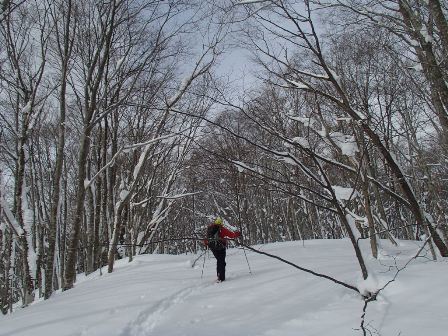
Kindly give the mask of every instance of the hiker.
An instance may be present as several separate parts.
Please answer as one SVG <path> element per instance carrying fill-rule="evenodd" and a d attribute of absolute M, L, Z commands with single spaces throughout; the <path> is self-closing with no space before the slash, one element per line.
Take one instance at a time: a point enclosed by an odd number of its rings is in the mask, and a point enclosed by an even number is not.
<path fill-rule="evenodd" d="M 227 242 L 226 238 L 236 238 L 241 235 L 239 231 L 234 232 L 229 230 L 223 226 L 223 222 L 221 218 L 217 217 L 214 222 L 208 226 L 207 231 L 207 237 L 204 241 L 204 244 L 210 249 L 217 260 L 217 282 L 225 281 L 225 270 L 226 262 L 225 262 Z"/>

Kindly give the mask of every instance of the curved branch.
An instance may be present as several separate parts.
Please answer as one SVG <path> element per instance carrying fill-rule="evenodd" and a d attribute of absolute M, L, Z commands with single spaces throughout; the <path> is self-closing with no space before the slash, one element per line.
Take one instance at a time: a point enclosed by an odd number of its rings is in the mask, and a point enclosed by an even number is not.
<path fill-rule="evenodd" d="M 318 277 L 324 278 L 333 282 L 337 284 L 341 285 L 358 293 L 360 293 L 359 289 L 354 286 L 351 285 L 343 282 L 327 275 L 319 273 L 297 265 L 289 261 L 275 255 L 270 254 L 256 249 L 243 243 L 237 242 L 237 244 L 242 246 L 256 253 L 268 256 L 269 257 L 276 259 L 302 271 L 312 274 Z"/>

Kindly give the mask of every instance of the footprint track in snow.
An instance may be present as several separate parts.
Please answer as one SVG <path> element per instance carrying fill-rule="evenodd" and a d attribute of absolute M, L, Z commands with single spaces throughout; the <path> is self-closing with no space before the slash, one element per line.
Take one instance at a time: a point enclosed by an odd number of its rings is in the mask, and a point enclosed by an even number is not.
<path fill-rule="evenodd" d="M 209 286 L 197 285 L 198 286 L 189 287 L 174 293 L 165 298 L 160 300 L 150 307 L 140 312 L 137 318 L 129 322 L 120 334 L 120 336 L 146 336 L 150 334 L 161 320 L 163 319 L 166 312 L 172 308 L 184 302 L 189 297 Z"/>

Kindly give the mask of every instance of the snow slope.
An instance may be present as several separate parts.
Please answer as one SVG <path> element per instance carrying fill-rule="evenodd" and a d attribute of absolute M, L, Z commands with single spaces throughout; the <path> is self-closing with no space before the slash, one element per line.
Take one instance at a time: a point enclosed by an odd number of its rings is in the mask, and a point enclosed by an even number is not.
<path fill-rule="evenodd" d="M 227 282 L 215 284 L 215 261 L 212 257 L 205 260 L 204 275 L 201 279 L 203 259 L 192 268 L 193 255 L 172 256 L 168 255 L 151 255 L 139 256 L 131 263 L 119 261 L 114 273 L 101 276 L 97 273 L 78 280 L 74 289 L 63 293 L 58 292 L 50 300 L 37 302 L 6 317 L 0 317 L 0 335 L 67 336 L 144 336 L 209 336 L 215 334 L 230 336 L 260 336 L 363 335 L 360 326 L 363 302 L 355 292 L 324 279 L 317 278 L 271 258 L 247 251 L 252 273 L 250 275 L 243 250 L 230 248 L 227 252 Z M 367 309 L 366 324 L 373 335 L 395 336 L 446 335 L 448 329 L 447 258 L 434 263 L 425 258 L 419 258 L 410 264 Z M 348 240 L 317 240 L 314 241 L 278 243 L 259 246 L 261 250 L 280 256 L 301 266 L 330 275 L 353 285 L 361 284 L 359 268 Z M 383 241 L 383 248 L 380 262 L 369 258 L 367 244 L 364 249 L 370 270 L 375 270 L 378 285 L 384 284 L 395 275 L 395 264 L 402 265 L 419 250 L 417 242 L 401 242 L 400 248 L 393 248 Z"/>

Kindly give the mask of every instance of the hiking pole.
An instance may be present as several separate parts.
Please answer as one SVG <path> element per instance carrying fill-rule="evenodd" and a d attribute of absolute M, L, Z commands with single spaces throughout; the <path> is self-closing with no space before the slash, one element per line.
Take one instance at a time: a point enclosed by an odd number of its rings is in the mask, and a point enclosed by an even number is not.
<path fill-rule="evenodd" d="M 243 245 L 243 249 L 246 260 L 249 270 L 249 273 L 252 275 L 251 267 L 250 266 L 246 252 L 246 250 L 243 244 L 242 247 Z"/>
<path fill-rule="evenodd" d="M 201 280 L 203 277 L 205 264 L 207 249 L 204 251 L 204 257 L 202 269 L 201 276 Z"/>

